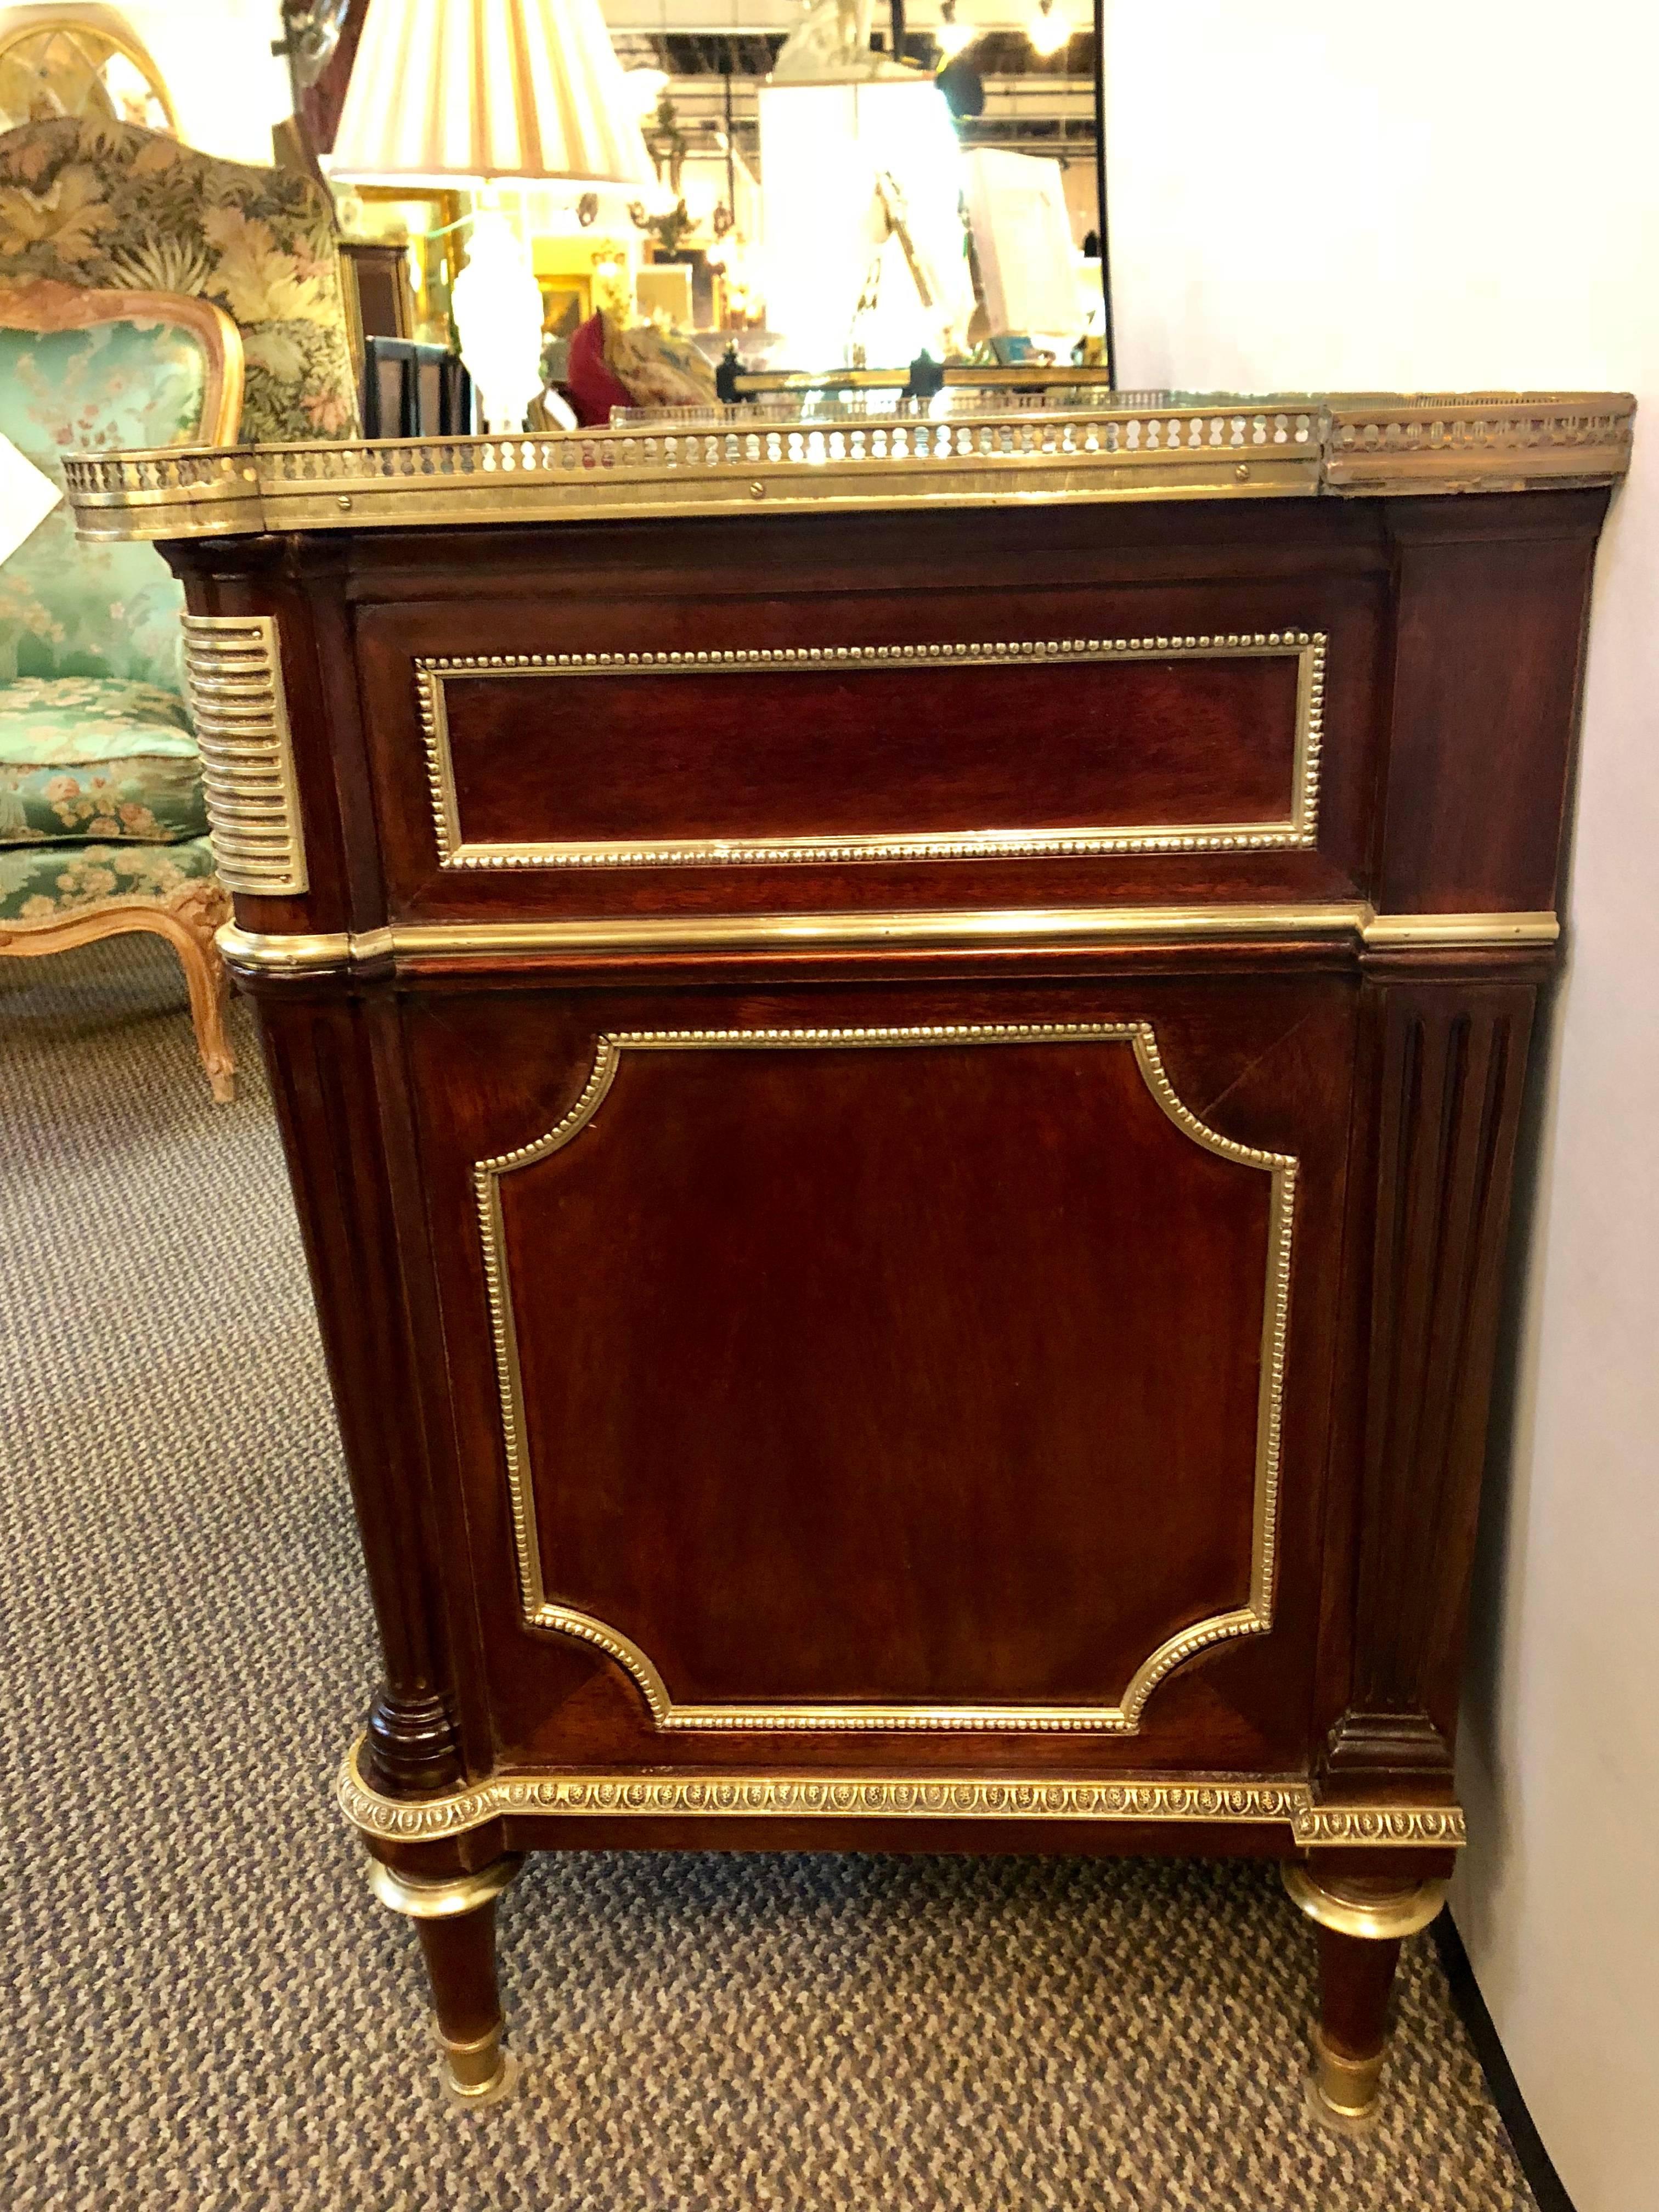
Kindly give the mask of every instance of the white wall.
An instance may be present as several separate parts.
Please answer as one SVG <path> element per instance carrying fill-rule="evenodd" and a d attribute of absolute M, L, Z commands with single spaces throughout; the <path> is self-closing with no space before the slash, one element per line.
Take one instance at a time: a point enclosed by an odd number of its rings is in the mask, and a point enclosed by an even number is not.
<path fill-rule="evenodd" d="M 263 165 L 272 161 L 271 127 L 292 112 L 287 65 L 270 54 L 270 43 L 282 33 L 278 0 L 129 0 L 123 5 L 76 5 L 75 0 L 42 0 L 42 4 L 0 6 L 0 35 L 33 19 L 103 21 L 132 33 L 163 75 L 185 143 L 222 157 Z"/>
<path fill-rule="evenodd" d="M 1516 1309 L 1492 1480 L 1510 1504 L 1486 1515 L 1460 1776 L 1472 1832 L 1453 1907 L 1512 2066 L 1578 2212 L 1634 2212 L 1659 2200 L 1659 1024 L 1652 916 L 1659 860 L 1659 40 L 1651 8 L 1591 0 L 1566 14 L 1523 0 L 1404 0 L 1386 10 L 1284 0 L 1108 0 L 1112 241 L 1121 380 L 1128 386 L 1436 388 L 1528 385 L 1635 389 L 1644 405 L 1632 478 L 1616 501 L 1597 568 L 1568 932 L 1570 962 L 1534 1101 L 1530 1200 L 1518 1237 L 1531 1272 Z"/>

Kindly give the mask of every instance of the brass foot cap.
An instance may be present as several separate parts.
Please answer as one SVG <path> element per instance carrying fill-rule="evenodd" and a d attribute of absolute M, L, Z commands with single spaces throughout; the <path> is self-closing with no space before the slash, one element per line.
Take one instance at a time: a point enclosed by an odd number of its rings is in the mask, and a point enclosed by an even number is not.
<path fill-rule="evenodd" d="M 444 2069 L 445 2088 L 451 2101 L 458 2107 L 473 2111 L 499 2103 L 507 2097 L 517 2084 L 522 2069 L 513 2053 L 496 2046 L 495 2070 L 485 2079 L 472 2083 L 461 2080 L 452 2058 L 447 2056 Z"/>
<path fill-rule="evenodd" d="M 1343 2124 L 1346 2129 L 1364 2129 L 1374 2122 L 1379 2108 L 1378 2087 L 1386 2049 L 1381 2048 L 1368 2058 L 1356 2059 L 1332 2049 L 1319 2027 L 1312 2030 L 1314 2063 L 1309 2083 L 1319 2117 Z"/>

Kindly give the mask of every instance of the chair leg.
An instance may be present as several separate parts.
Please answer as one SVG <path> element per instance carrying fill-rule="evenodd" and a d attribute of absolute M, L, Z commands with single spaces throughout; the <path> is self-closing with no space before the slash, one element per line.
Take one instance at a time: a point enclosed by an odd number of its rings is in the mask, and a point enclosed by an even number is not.
<path fill-rule="evenodd" d="M 116 900 L 86 911 L 71 910 L 45 922 L 0 924 L 0 951 L 9 957 L 46 957 L 117 935 L 140 933 L 161 935 L 173 947 L 184 972 L 198 1051 L 216 1101 L 227 1103 L 234 1098 L 235 1064 L 225 1024 L 230 977 L 215 941 L 216 930 L 231 915 L 230 898 L 216 879 L 202 879 L 189 884 L 167 905 L 147 899 Z"/>
<path fill-rule="evenodd" d="M 216 945 L 214 933 L 223 914 L 199 916 L 196 908 L 180 907 L 171 916 L 179 926 L 177 933 L 167 932 L 177 951 L 187 985 L 191 1019 L 198 1050 L 216 1103 L 231 1103 L 235 1097 L 235 1061 L 225 1025 L 229 989 L 228 972 Z"/>

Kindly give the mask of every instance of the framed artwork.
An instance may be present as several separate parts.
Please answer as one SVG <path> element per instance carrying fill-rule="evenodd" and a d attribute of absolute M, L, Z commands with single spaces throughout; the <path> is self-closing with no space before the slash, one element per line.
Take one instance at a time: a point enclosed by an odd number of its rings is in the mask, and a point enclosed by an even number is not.
<path fill-rule="evenodd" d="M 638 269 L 635 274 L 635 309 L 641 322 L 661 323 L 672 331 L 689 332 L 696 326 L 694 306 L 694 270 L 687 263 L 659 263 Z"/>
<path fill-rule="evenodd" d="M 538 278 L 544 302 L 544 333 L 548 339 L 568 341 L 592 313 L 592 289 L 590 280 L 576 275 L 562 274 L 551 278 Z"/>

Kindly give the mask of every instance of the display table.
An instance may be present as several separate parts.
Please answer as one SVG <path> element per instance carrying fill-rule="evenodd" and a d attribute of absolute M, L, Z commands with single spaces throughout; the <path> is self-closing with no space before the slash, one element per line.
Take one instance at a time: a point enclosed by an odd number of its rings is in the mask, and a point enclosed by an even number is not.
<path fill-rule="evenodd" d="M 155 537 L 189 589 L 187 654 L 222 874 L 236 896 L 224 951 L 258 1004 L 368 1565 L 386 1673 L 339 1786 L 384 1899 L 416 1920 L 455 2086 L 487 2097 L 506 2081 L 493 1954 L 494 1903 L 527 1850 L 634 1847 L 1247 1855 L 1277 1858 L 1322 1947 L 1316 2080 L 1327 2110 L 1372 2104 L 1398 1942 L 1433 1917 L 1462 1837 L 1452 1751 L 1516 1138 L 1537 991 L 1551 973 L 1587 594 L 1607 487 L 1628 462 L 1627 399 L 1213 401 L 1146 411 L 781 429 L 777 425 L 81 459 L 70 471 L 83 532 Z"/>

